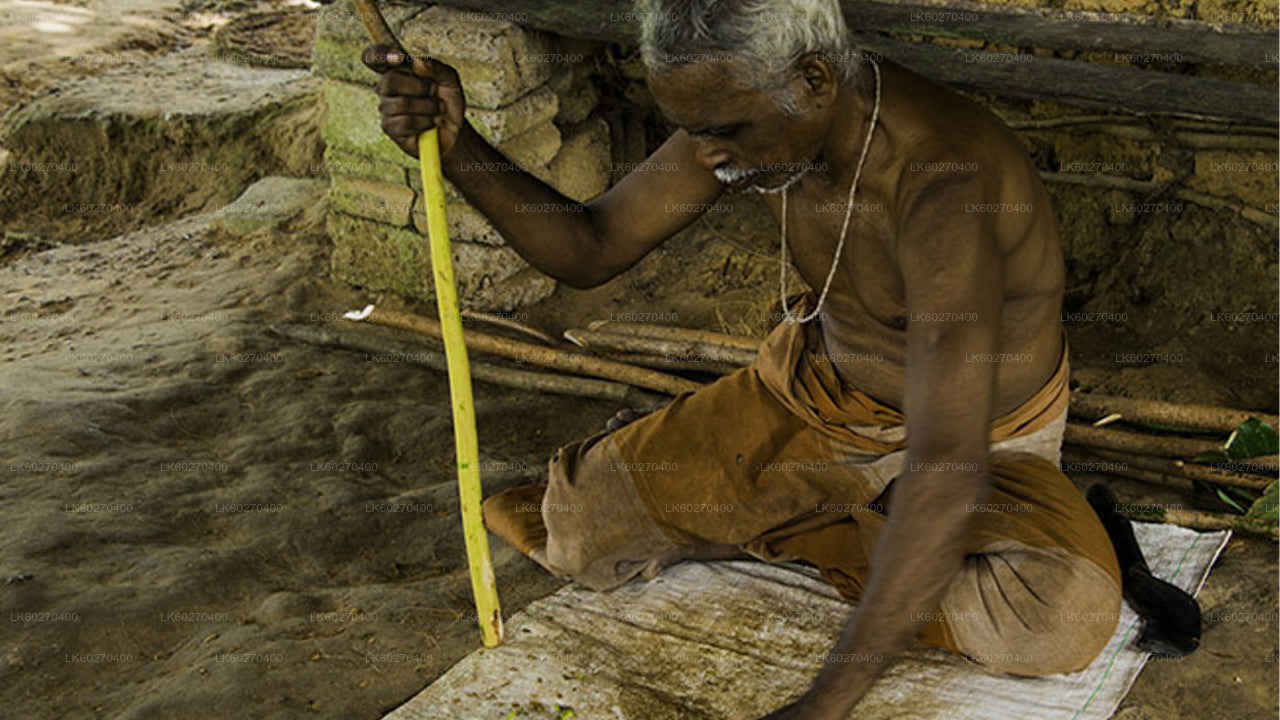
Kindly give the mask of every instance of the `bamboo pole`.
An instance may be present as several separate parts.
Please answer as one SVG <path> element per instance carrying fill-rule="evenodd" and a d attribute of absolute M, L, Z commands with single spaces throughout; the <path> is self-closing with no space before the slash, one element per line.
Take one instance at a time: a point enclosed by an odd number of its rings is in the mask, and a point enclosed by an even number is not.
<path fill-rule="evenodd" d="M 315 325 L 281 324 L 269 329 L 278 336 L 312 345 L 401 358 L 406 363 L 447 372 L 447 362 L 437 349 L 372 336 L 366 333 Z M 501 386 L 546 393 L 566 395 L 626 403 L 631 389 L 627 384 L 585 378 L 519 370 L 483 363 L 471 363 L 472 377 L 477 380 Z"/>
<path fill-rule="evenodd" d="M 492 647 L 501 643 L 503 632 L 502 619 L 494 572 L 481 510 L 482 492 L 472 386 L 466 345 L 464 338 L 447 223 L 438 129 L 433 126 L 419 134 L 417 143 L 435 292 L 448 369 L 458 476 L 460 509 L 473 593 L 484 646 Z M 386 23 L 374 0 L 355 0 L 355 6 L 376 44 L 397 48 L 407 65 L 414 62 Z"/>
<path fill-rule="evenodd" d="M 478 352 L 491 354 L 571 372 L 623 382 L 638 387 L 673 395 L 698 390 L 703 384 L 644 368 L 640 368 L 587 355 L 567 352 L 530 343 L 488 335 L 475 331 L 468 331 L 465 335 L 468 344 Z M 437 337 L 441 336 L 440 324 L 427 318 L 410 313 L 370 306 L 364 319 L 369 322 Z"/>
<path fill-rule="evenodd" d="M 755 361 L 756 352 L 697 341 L 636 336 L 603 331 L 571 329 L 564 332 L 564 337 L 579 346 L 626 352 L 635 352 L 693 362 L 728 363 L 744 367 Z"/>
<path fill-rule="evenodd" d="M 435 291 L 450 383 L 462 523 L 469 562 L 470 576 L 484 645 L 492 647 L 501 643 L 503 636 L 502 618 L 493 567 L 481 509 L 483 497 L 479 465 L 479 453 L 470 370 L 457 297 L 457 289 L 449 240 L 437 128 L 432 128 L 420 134 L 418 145 L 431 252 Z"/>
<path fill-rule="evenodd" d="M 1202 452 L 1215 451 L 1222 451 L 1222 445 L 1216 442 L 1176 437 L 1149 435 L 1097 428 L 1076 423 L 1068 422 L 1064 432 L 1064 443 L 1069 444 L 1127 452 L 1136 454 L 1172 458 L 1190 458 Z"/>
<path fill-rule="evenodd" d="M 1280 428 L 1280 417 L 1247 411 L 1199 404 L 1181 404 L 1162 401 L 1137 399 L 1087 393 L 1076 391 L 1070 395 L 1070 413 L 1085 419 L 1096 420 L 1112 414 L 1119 414 L 1125 421 L 1177 427 L 1189 430 L 1231 433 L 1243 422 L 1252 417 L 1258 418 L 1275 428 Z"/>

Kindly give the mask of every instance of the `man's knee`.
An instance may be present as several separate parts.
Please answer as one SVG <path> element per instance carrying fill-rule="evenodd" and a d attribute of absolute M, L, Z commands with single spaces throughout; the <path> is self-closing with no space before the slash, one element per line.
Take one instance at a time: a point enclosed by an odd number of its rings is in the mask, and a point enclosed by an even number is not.
<path fill-rule="evenodd" d="M 583 446 L 564 449 L 550 462 L 549 484 L 542 509 L 547 535 L 547 562 L 557 574 L 566 575 L 594 590 L 610 590 L 640 573 L 648 562 L 671 549 L 672 544 L 654 523 L 629 474 L 615 469 L 623 467 L 617 449 L 608 437 L 597 437 Z"/>
<path fill-rule="evenodd" d="M 592 544 L 589 529 L 584 526 L 579 515 L 569 511 L 544 510 L 543 517 L 548 532 L 547 553 L 548 564 L 558 573 L 576 578 L 582 577 L 595 559 L 595 555 L 591 552 Z"/>
<path fill-rule="evenodd" d="M 1077 672 L 1088 667 L 1106 647 L 1117 629 L 1122 600 L 1120 588 L 1104 570 L 1084 558 L 1048 556 L 1023 560 L 1022 575 L 989 572 L 978 580 L 979 595 L 949 596 L 943 607 L 953 619 L 950 623 L 960 651 L 992 673 L 1032 676 Z"/>
<path fill-rule="evenodd" d="M 1026 628 L 999 636 L 983 647 L 965 651 L 966 655 L 992 673 L 1025 676 L 1037 676 L 1078 672 L 1089 667 L 1110 642 L 1118 623 L 1119 606 L 1101 602 L 1093 609 L 1059 606 L 1056 612 L 1057 618 L 1045 621 L 1043 628 L 1036 631 Z"/>

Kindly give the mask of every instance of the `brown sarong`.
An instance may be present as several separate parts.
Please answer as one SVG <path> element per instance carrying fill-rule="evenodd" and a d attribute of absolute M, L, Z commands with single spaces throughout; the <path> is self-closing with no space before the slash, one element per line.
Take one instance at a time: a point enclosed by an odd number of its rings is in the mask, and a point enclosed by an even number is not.
<path fill-rule="evenodd" d="M 697 391 L 678 396 L 669 405 L 622 428 L 562 447 L 551 460 L 549 484 L 540 510 L 547 530 L 545 565 L 598 591 L 616 587 L 681 545 L 736 544 L 762 560 L 810 562 L 845 597 L 856 601 L 866 584 L 874 547 L 885 518 L 876 500 L 902 468 L 907 440 L 901 412 L 841 384 L 826 357 L 819 326 L 781 324 L 766 339 L 754 364 Z M 1068 401 L 1068 360 L 1065 333 L 1062 358 L 1052 379 L 1022 406 L 992 423 L 990 464 L 995 486 L 967 542 L 965 568 L 948 588 L 937 612 L 929 616 L 921 640 L 962 653 L 993 672 L 1035 675 L 1084 669 L 1103 648 L 1117 625 L 1121 599 L 1119 567 L 1110 541 L 1088 504 L 1057 466 Z"/>

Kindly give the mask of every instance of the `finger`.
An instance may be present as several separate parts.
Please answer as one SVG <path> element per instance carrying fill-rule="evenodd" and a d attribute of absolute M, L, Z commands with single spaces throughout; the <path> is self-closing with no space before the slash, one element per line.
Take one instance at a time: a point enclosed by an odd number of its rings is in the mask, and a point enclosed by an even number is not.
<path fill-rule="evenodd" d="M 384 73 L 381 77 L 378 84 L 378 95 L 385 97 L 397 95 L 419 97 L 423 97 L 433 94 L 434 85 L 430 80 L 414 76 L 400 68 Z"/>
<path fill-rule="evenodd" d="M 381 99 L 379 103 L 379 111 L 382 116 L 419 115 L 433 117 L 440 113 L 440 105 L 434 98 L 426 97 L 398 96 L 389 96 Z"/>
<path fill-rule="evenodd" d="M 428 57 L 414 57 L 412 64 L 412 73 L 416 76 L 433 80 L 444 86 L 453 87 L 460 87 L 460 79 L 455 69 L 450 66 Z"/>
<path fill-rule="evenodd" d="M 372 45 L 365 48 L 362 54 L 362 62 L 370 69 L 380 74 L 404 64 L 404 54 L 394 47 L 382 45 Z"/>
<path fill-rule="evenodd" d="M 406 153 L 415 158 L 419 158 L 419 147 L 416 139 L 408 140 L 407 139 L 403 140 L 393 138 L 393 141 Z"/>
<path fill-rule="evenodd" d="M 408 115 L 382 117 L 381 127 L 386 133 L 394 138 L 415 138 L 424 131 L 436 126 L 432 117 Z"/>
<path fill-rule="evenodd" d="M 382 127 L 385 133 L 398 145 L 403 148 L 416 148 L 418 137 L 425 131 L 435 126 L 429 119 L 417 118 L 410 116 L 397 116 L 397 117 L 382 120 Z"/>

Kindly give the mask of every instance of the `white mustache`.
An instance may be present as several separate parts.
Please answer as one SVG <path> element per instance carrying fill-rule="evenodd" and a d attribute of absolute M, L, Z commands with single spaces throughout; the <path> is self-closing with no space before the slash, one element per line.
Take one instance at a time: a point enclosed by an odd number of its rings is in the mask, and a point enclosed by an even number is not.
<path fill-rule="evenodd" d="M 762 175 L 763 171 L 755 168 L 745 169 L 732 166 L 716 167 L 713 172 L 718 180 L 724 184 L 730 185 Z M 753 184 L 746 187 L 748 191 L 765 194 L 777 194 L 793 185 L 807 172 L 807 168 L 803 168 L 791 175 L 781 184 L 776 187 L 765 188 Z"/>
<path fill-rule="evenodd" d="M 760 175 L 761 171 L 754 169 L 744 169 L 732 166 L 722 166 L 714 169 L 714 173 L 717 179 L 724 184 L 729 185 Z"/>

